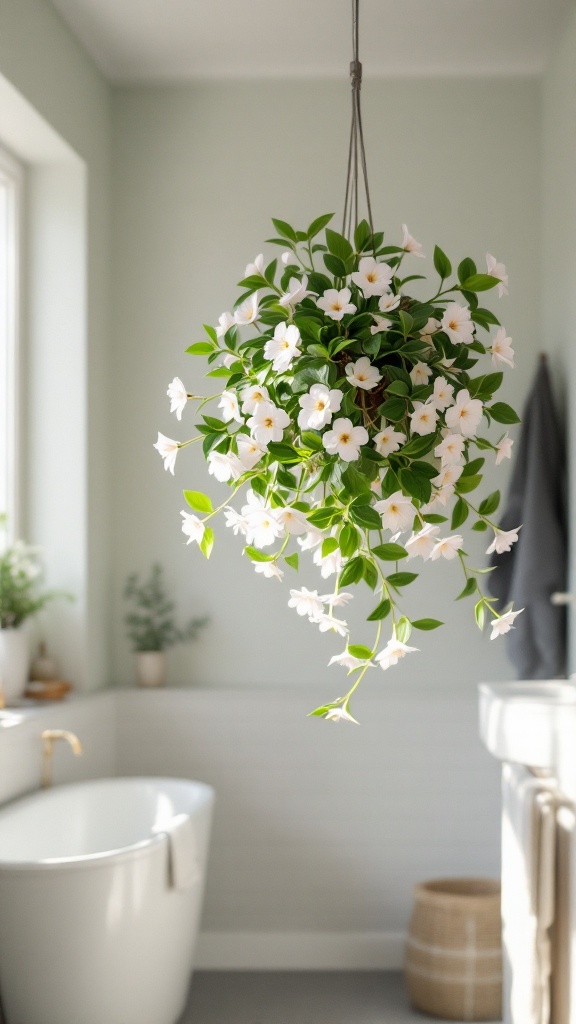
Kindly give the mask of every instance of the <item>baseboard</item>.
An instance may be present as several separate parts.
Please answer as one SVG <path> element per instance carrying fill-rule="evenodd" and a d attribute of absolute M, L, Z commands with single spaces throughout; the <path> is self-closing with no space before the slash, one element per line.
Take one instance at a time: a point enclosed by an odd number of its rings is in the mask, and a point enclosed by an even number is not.
<path fill-rule="evenodd" d="M 195 962 L 198 969 L 211 970 L 393 970 L 402 968 L 406 936 L 403 932 L 320 933 L 306 932 L 203 932 L 200 936 Z"/>

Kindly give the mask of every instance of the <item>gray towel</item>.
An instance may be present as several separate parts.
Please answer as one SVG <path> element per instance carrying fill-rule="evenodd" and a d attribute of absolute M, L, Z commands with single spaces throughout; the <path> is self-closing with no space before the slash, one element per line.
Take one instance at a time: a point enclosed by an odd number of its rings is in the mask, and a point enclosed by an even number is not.
<path fill-rule="evenodd" d="M 508 553 L 492 556 L 491 564 L 497 567 L 488 576 L 488 589 L 504 606 L 513 601 L 515 609 L 526 609 L 515 621 L 515 628 L 507 634 L 508 651 L 520 679 L 543 679 L 564 676 L 566 667 L 566 609 L 550 604 L 552 592 L 566 590 L 567 566 L 567 544 L 565 518 L 565 476 L 564 445 L 556 415 L 547 364 L 543 357 L 524 410 L 522 431 L 511 481 L 507 507 L 499 525 L 505 532 L 522 525 L 518 541 Z"/>

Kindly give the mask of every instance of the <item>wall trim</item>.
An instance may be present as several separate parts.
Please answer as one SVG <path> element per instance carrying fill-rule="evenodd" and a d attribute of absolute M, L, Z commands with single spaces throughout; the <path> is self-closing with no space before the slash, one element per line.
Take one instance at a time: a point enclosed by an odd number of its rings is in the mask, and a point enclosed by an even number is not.
<path fill-rule="evenodd" d="M 195 963 L 196 969 L 209 970 L 396 970 L 402 968 L 406 936 L 404 932 L 249 932 L 213 932 L 200 933 Z"/>

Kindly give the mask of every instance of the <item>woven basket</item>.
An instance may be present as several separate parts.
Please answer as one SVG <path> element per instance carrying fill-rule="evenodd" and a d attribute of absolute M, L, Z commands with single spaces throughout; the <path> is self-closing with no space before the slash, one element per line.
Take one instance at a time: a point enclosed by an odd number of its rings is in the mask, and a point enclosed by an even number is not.
<path fill-rule="evenodd" d="M 429 881 L 415 886 L 415 899 L 406 950 L 405 975 L 409 997 L 414 1007 L 431 1015 L 459 1021 L 477 1021 L 500 1020 L 502 1009 L 502 971 L 500 885 L 497 881 L 485 879 L 458 878 Z"/>

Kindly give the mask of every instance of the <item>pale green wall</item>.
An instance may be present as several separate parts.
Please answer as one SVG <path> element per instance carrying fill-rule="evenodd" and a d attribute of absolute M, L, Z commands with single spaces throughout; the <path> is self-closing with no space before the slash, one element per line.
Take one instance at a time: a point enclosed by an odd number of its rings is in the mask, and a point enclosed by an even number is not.
<path fill-rule="evenodd" d="M 162 560 L 182 609 L 211 615 L 211 626 L 193 647 L 172 653 L 172 680 L 203 685 L 299 683 L 325 678 L 327 698 L 334 696 L 343 681 L 324 666 L 342 642 L 321 635 L 287 608 L 289 577 L 281 584 L 258 577 L 240 553 L 239 541 L 219 522 L 215 551 L 208 566 L 194 547 L 186 547 L 180 531 L 181 489 L 192 486 L 222 500 L 226 489 L 211 480 L 196 449 L 180 452 L 175 479 L 166 474 L 153 447 L 157 429 L 181 440 L 195 433 L 190 411 L 181 425 L 169 415 L 165 389 L 176 373 L 193 389 L 202 388 L 203 364 L 182 353 L 237 297 L 235 284 L 271 234 L 270 216 L 282 217 L 303 227 L 320 212 L 341 211 L 349 120 L 348 86 L 342 82 L 250 82 L 116 90 L 114 104 L 114 218 L 113 299 L 114 317 L 113 490 L 115 505 L 115 593 L 120 621 L 120 588 L 129 570 L 146 569 L 154 557 Z M 366 81 L 363 90 L 365 129 L 375 218 L 391 242 L 400 240 L 403 220 L 430 254 L 436 241 L 456 260 L 470 254 L 482 265 L 487 250 L 508 264 L 511 298 L 494 301 L 518 351 L 518 368 L 510 377 L 507 400 L 521 406 L 540 345 L 540 94 L 537 80 Z M 471 621 L 471 607 L 450 600 L 460 589 L 460 577 L 447 565 L 427 573 L 418 614 L 431 613 L 452 623 L 450 628 L 419 638 L 424 653 L 398 669 L 396 678 L 457 687 L 484 678 L 510 678 L 511 672 L 502 644 L 481 639 Z M 114 668 L 119 683 L 131 680 L 131 665 L 122 628 L 116 630 Z M 367 600 L 348 616 L 360 641 L 368 638 L 359 609 Z M 486 542 L 479 539 L 475 549 L 483 565 Z M 316 587 L 320 581 L 314 570 L 306 583 Z M 486 489 L 497 485 L 494 473 Z M 505 485 L 507 469 L 497 479 Z"/>

